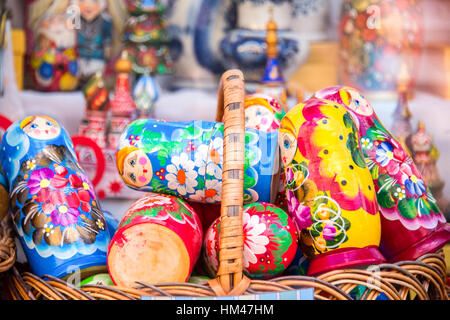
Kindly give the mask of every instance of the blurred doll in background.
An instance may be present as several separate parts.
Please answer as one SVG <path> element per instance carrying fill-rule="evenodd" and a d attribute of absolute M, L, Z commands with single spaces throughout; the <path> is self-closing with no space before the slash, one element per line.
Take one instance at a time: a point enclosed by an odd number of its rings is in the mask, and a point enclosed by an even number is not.
<path fill-rule="evenodd" d="M 79 61 L 80 65 L 80 79 L 83 84 L 93 75 L 99 71 L 103 72 L 107 61 L 111 57 L 112 34 L 113 29 L 111 19 L 107 11 L 107 4 L 106 0 L 74 0 L 73 3 L 79 7 L 80 17 L 80 24 L 77 30 L 77 40 L 80 57 Z"/>
<path fill-rule="evenodd" d="M 37 24 L 35 46 L 32 53 L 31 60 L 31 67 L 33 71 L 33 77 L 36 87 L 41 90 L 52 91 L 63 91 L 74 90 L 78 84 L 78 57 L 76 47 L 76 32 L 67 26 L 68 18 L 66 12 L 52 12 L 50 11 L 43 15 Z"/>

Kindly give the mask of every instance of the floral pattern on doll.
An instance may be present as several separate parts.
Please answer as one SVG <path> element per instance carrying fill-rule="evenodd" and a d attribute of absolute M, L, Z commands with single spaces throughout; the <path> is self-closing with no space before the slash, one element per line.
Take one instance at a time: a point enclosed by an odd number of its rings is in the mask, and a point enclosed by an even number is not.
<path fill-rule="evenodd" d="M 372 176 L 376 188 L 378 204 L 384 217 L 390 220 L 399 220 L 408 230 L 416 230 L 421 227 L 432 229 L 440 223 L 445 223 L 445 218 L 438 208 L 435 200 L 422 178 L 413 161 L 401 145 L 381 123 L 374 112 L 369 102 L 359 94 L 354 94 L 358 90 L 348 87 L 341 87 L 337 86 L 324 89 L 314 94 L 314 96 L 330 100 L 341 104 L 348 109 L 356 123 L 361 137 L 360 142 L 363 156 Z M 362 108 L 355 108 L 356 103 L 366 107 Z"/>
<path fill-rule="evenodd" d="M 74 251 L 67 248 L 67 245 L 81 240 L 86 244 L 92 244 L 99 236 L 104 244 L 106 250 L 107 243 L 105 235 L 100 233 L 106 230 L 106 221 L 96 199 L 93 187 L 86 176 L 75 163 L 74 159 L 70 159 L 71 153 L 63 146 L 48 145 L 32 159 L 24 161 L 11 193 L 10 200 L 12 211 L 12 216 L 20 234 L 24 236 L 27 245 L 31 248 L 35 247 L 40 253 L 47 252 L 48 246 L 59 247 L 66 245 L 65 249 L 55 252 L 56 256 L 65 256 L 64 251 Z M 35 166 L 30 166 L 26 164 L 34 161 Z"/>
<path fill-rule="evenodd" d="M 120 140 L 116 159 L 119 172 L 124 180 L 130 187 L 142 190 L 175 195 L 195 201 L 213 203 L 220 202 L 222 191 L 223 139 L 223 124 L 197 121 L 187 126 L 181 123 L 174 123 L 174 130 L 170 132 L 160 131 L 157 127 L 162 123 L 154 120 L 137 120 L 130 125 L 123 134 Z M 244 180 L 244 202 L 258 201 L 258 193 L 253 190 L 258 181 L 258 172 L 252 167 L 258 165 L 261 160 L 261 151 L 258 146 L 259 136 L 255 130 L 246 130 L 246 156 Z M 138 177 L 143 170 L 133 171 L 128 162 L 132 153 L 138 151 L 149 160 L 146 164 L 148 173 L 152 167 L 153 176 L 149 175 L 138 182 Z M 134 161 L 135 168 L 140 166 Z"/>

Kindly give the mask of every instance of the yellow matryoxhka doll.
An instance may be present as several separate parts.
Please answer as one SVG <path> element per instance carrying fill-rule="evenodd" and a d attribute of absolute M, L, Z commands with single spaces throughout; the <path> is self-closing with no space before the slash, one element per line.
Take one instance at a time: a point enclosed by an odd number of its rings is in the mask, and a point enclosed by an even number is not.
<path fill-rule="evenodd" d="M 365 163 L 359 146 L 357 129 L 350 115 L 342 105 L 326 100 L 314 99 L 298 105 L 289 111 L 281 122 L 279 141 L 283 166 L 286 176 L 286 192 L 289 212 L 296 223 L 304 245 L 309 246 L 310 252 L 305 254 L 312 258 L 308 274 L 318 274 L 335 269 L 382 263 L 386 260 L 378 250 L 381 234 L 381 226 L 374 186 L 370 172 Z"/>

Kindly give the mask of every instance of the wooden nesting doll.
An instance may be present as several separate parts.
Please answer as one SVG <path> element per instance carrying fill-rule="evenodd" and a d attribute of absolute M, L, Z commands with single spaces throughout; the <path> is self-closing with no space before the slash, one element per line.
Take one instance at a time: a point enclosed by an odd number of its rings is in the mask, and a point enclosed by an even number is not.
<path fill-rule="evenodd" d="M 135 281 L 142 281 L 150 284 L 168 282 L 183 282 L 187 281 L 200 254 L 203 235 L 201 223 L 195 211 L 186 203 L 180 199 L 172 196 L 148 193 L 132 205 L 123 218 L 119 225 L 110 245 L 108 255 L 108 269 L 112 280 L 116 285 L 131 287 L 137 286 Z"/>
<path fill-rule="evenodd" d="M 207 203 L 220 203 L 222 194 L 223 142 L 223 123 L 202 121 L 180 122 L 172 122 L 150 119 L 139 119 L 130 124 L 120 137 L 119 146 L 116 156 L 117 168 L 125 183 L 133 189 L 174 195 L 192 201 Z M 271 203 L 275 198 L 278 187 L 278 180 L 274 179 L 277 175 L 277 165 L 278 149 L 277 142 L 278 132 L 274 131 L 269 133 L 247 128 L 246 134 L 244 184 L 244 202 L 262 201 Z"/>
<path fill-rule="evenodd" d="M 282 162 L 286 176 L 286 190 L 289 212 L 301 233 L 301 243 L 309 243 L 314 250 L 306 255 L 313 256 L 308 272 L 310 274 L 322 273 L 333 269 L 380 263 L 385 259 L 378 250 L 381 232 L 380 218 L 377 207 L 375 190 L 370 172 L 365 163 L 359 148 L 356 127 L 350 115 L 343 106 L 324 100 L 315 99 L 296 106 L 282 119 L 279 138 Z"/>
<path fill-rule="evenodd" d="M 278 131 L 280 126 L 281 120 L 286 114 L 284 107 L 279 100 L 268 95 L 260 93 L 245 96 L 245 127 L 267 132 Z M 285 190 L 285 177 L 284 172 L 280 170 L 279 182 L 277 195 L 275 200 L 275 204 L 285 210 L 287 210 L 287 204 Z"/>
<path fill-rule="evenodd" d="M 380 249 L 386 258 L 392 262 L 404 260 L 414 260 L 427 253 L 434 252 L 443 247 L 450 239 L 450 227 L 438 207 L 434 198 L 413 161 L 401 144 L 382 124 L 370 104 L 355 88 L 337 86 L 324 89 L 314 94 L 314 96 L 344 105 L 352 116 L 358 129 L 362 151 L 375 185 L 378 204 L 381 212 L 382 234 Z"/>
<path fill-rule="evenodd" d="M 245 274 L 254 279 L 267 279 L 272 278 L 284 272 L 292 262 L 297 251 L 297 241 L 298 237 L 295 225 L 293 221 L 285 211 L 272 204 L 259 202 L 245 205 L 243 212 L 243 228 L 244 238 L 243 261 L 244 270 Z M 218 218 L 209 228 L 205 234 L 203 249 L 203 261 L 208 272 L 212 276 L 216 275 L 219 265 L 219 235 L 221 218 Z"/>
<path fill-rule="evenodd" d="M 10 207 L 14 224 L 32 270 L 38 277 L 47 274 L 57 277 L 63 277 L 75 271 L 90 272 L 106 270 L 106 255 L 110 239 L 103 213 L 91 183 L 78 163 L 72 142 L 66 131 L 54 120 L 45 116 L 32 116 L 12 124 L 5 133 L 1 143 L 0 161 L 4 170 L 10 193 Z"/>

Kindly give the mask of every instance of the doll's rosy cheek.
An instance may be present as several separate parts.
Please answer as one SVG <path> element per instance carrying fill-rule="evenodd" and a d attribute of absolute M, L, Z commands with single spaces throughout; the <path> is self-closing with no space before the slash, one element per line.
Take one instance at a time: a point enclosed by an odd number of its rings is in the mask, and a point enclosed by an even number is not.
<path fill-rule="evenodd" d="M 56 128 L 51 128 L 50 131 L 51 133 L 55 134 L 57 132 Z"/>
<path fill-rule="evenodd" d="M 261 124 L 265 125 L 266 123 L 267 125 L 268 119 L 266 118 L 262 118 L 261 120 Z"/>
<path fill-rule="evenodd" d="M 139 164 L 143 165 L 147 164 L 147 159 L 144 157 L 140 157 L 138 161 L 139 161 Z"/>
<path fill-rule="evenodd" d="M 141 182 L 145 183 L 147 180 L 145 176 L 139 176 L 138 178 L 140 182 Z"/>
<path fill-rule="evenodd" d="M 40 133 L 42 132 L 38 129 L 34 129 L 36 130 L 33 130 L 33 134 L 38 135 L 42 134 Z"/>

